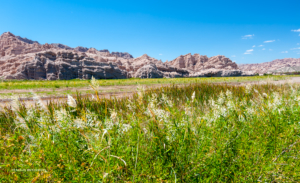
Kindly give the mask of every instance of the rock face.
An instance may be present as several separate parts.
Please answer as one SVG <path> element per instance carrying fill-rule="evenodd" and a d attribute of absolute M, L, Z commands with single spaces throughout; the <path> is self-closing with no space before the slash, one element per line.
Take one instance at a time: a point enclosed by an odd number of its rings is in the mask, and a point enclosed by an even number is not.
<path fill-rule="evenodd" d="M 182 55 L 175 59 L 169 62 L 169 64 L 174 66 L 178 68 L 183 68 L 192 71 L 196 72 L 198 71 L 210 69 L 214 69 L 231 70 L 238 69 L 238 68 L 237 64 L 233 62 L 228 58 L 224 56 L 220 55 L 208 58 L 205 54 L 204 56 L 198 54 L 190 55 L 192 54 L 188 54 L 186 55 Z"/>
<path fill-rule="evenodd" d="M 138 69 L 136 73 L 135 72 L 135 77 L 138 78 L 163 78 L 164 74 L 160 71 L 157 68 L 155 64 L 148 64 L 150 65 L 146 65 Z"/>
<path fill-rule="evenodd" d="M 287 67 L 300 66 L 300 58 L 286 58 L 284 59 L 277 59 L 270 62 L 268 62 L 257 64 L 242 64 L 238 65 L 239 69 L 240 69 L 243 71 L 250 71 L 261 74 L 267 73 L 271 71 L 280 69 L 281 68 Z"/>
<path fill-rule="evenodd" d="M 97 62 L 93 59 L 82 55 L 74 54 L 71 52 L 60 52 L 56 53 L 52 52 L 37 53 L 35 59 L 29 62 L 26 62 L 17 67 L 17 71 L 14 75 L 10 75 L 7 79 L 29 79 L 42 80 L 40 79 L 55 80 L 59 79 L 62 80 L 66 80 L 78 78 L 83 79 L 91 79 L 92 76 L 97 79 L 126 79 L 127 75 L 126 71 L 120 70 L 115 63 L 109 62 L 108 63 L 102 62 Z"/>
<path fill-rule="evenodd" d="M 124 52 L 113 52 L 110 54 L 117 56 L 117 57 L 121 57 L 126 59 L 130 59 L 134 57 L 133 56 L 126 52 L 122 53 Z"/>
<path fill-rule="evenodd" d="M 238 69 L 236 64 L 224 56 L 216 56 L 212 57 L 202 56 L 198 54 L 193 55 L 189 54 L 181 56 L 169 62 L 164 63 L 160 60 L 151 57 L 146 54 L 136 58 L 126 52 L 110 52 L 106 49 L 100 50 L 93 48 L 80 47 L 73 48 L 59 43 L 45 44 L 41 44 L 36 41 L 34 41 L 14 35 L 7 31 L 0 36 L 0 77 L 8 79 L 46 79 L 50 80 L 59 79 L 70 79 L 77 78 L 88 79 L 92 77 L 99 78 L 114 79 L 135 77 L 146 78 L 158 78 L 165 77 L 169 78 L 180 77 L 198 77 L 221 76 L 243 76 L 243 73 L 236 71 Z"/>

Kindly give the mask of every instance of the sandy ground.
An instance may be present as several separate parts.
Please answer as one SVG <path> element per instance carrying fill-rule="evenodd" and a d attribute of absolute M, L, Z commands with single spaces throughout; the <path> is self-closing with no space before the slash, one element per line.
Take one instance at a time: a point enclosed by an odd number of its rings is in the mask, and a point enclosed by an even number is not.
<path fill-rule="evenodd" d="M 133 95 L 136 91 L 138 86 L 134 85 L 130 85 L 132 86 L 107 86 L 99 87 L 99 97 L 102 98 L 109 98 L 114 97 L 118 98 L 123 97 L 129 97 Z M 300 83 L 300 77 L 291 77 L 290 79 L 284 80 L 272 81 L 274 80 L 260 81 L 241 82 L 219 83 L 214 83 L 217 84 L 226 84 L 235 85 L 256 84 L 263 84 L 270 83 L 275 84 L 296 83 Z M 46 103 L 51 102 L 49 101 L 56 102 L 61 102 L 66 101 L 67 97 L 62 95 L 61 96 L 51 97 L 42 97 L 43 102 Z M 79 92 L 91 90 L 90 86 L 84 88 L 67 88 L 55 89 L 55 92 L 61 92 L 69 90 L 74 90 Z M 31 92 L 31 90 L 26 90 L 23 89 L 19 90 L 4 90 L 0 91 L 0 94 L 11 93 L 13 93 L 17 95 L 18 93 L 22 93 Z M 155 84 L 153 85 L 142 85 L 146 88 L 144 89 L 156 88 L 164 86 L 169 86 L 172 84 Z M 20 98 L 20 100 L 26 104 L 26 105 L 31 106 L 35 103 L 34 102 L 32 98 Z M 11 100 L 12 99 L 0 99 L 0 104 L 5 106 L 10 104 Z M 53 91 L 53 89 L 46 89 L 40 88 L 42 89 L 34 89 L 34 92 L 42 92 Z M 176 86 L 184 86 L 184 84 L 179 84 Z M 88 94 L 89 95 L 84 95 L 87 96 L 92 97 L 92 95 Z M 111 92 L 114 91 L 116 92 Z"/>

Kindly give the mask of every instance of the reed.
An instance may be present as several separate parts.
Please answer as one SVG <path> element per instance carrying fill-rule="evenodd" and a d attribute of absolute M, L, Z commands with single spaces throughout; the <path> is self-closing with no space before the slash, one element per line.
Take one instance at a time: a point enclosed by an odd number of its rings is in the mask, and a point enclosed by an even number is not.
<path fill-rule="evenodd" d="M 223 84 L 197 83 L 181 87 L 175 85 L 152 89 L 145 91 L 142 87 L 131 97 L 103 99 L 95 97 L 91 98 L 83 97 L 79 94 L 74 98 L 69 96 L 68 102 L 43 104 L 36 95 L 36 106 L 32 108 L 27 108 L 15 98 L 12 107 L 5 107 L 0 114 L 0 178 L 0 182 L 18 181 L 29 182 L 158 182 L 299 182 L 300 163 L 299 159 L 300 142 L 299 138 L 300 132 L 300 91 L 298 85 L 276 85 L 272 84 L 237 86 Z M 93 87 L 97 90 L 94 82 Z"/>

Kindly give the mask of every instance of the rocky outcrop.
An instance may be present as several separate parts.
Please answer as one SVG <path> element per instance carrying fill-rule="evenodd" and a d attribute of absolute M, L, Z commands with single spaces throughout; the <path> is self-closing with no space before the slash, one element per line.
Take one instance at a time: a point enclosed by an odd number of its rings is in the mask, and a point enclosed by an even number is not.
<path fill-rule="evenodd" d="M 138 69 L 136 73 L 135 72 L 135 77 L 138 78 L 163 78 L 164 74 L 160 71 L 157 68 L 155 64 L 148 64 L 150 65 L 146 65 Z"/>
<path fill-rule="evenodd" d="M 224 56 L 220 55 L 208 58 L 206 55 L 202 56 L 202 55 L 197 54 L 191 55 L 190 53 L 186 55 L 182 55 L 175 59 L 167 63 L 170 65 L 174 66 L 178 68 L 182 68 L 195 72 L 203 70 L 211 69 L 228 70 L 233 70 L 238 69 L 238 68 L 237 64 L 233 62 L 228 58 Z"/>
<path fill-rule="evenodd" d="M 79 46 L 73 49 L 76 51 L 79 52 L 84 52 L 88 51 L 88 48 Z"/>
<path fill-rule="evenodd" d="M 165 77 L 169 78 L 178 77 L 195 77 L 223 76 L 238 75 L 231 72 L 233 70 L 237 70 L 237 65 L 229 59 L 224 56 L 218 56 L 212 57 L 202 56 L 198 54 L 191 55 L 191 54 L 180 56 L 172 61 L 163 63 L 162 61 L 151 57 L 146 54 L 136 58 L 126 52 L 110 52 L 106 49 L 102 50 L 98 50 L 94 48 L 79 47 L 73 48 L 59 43 L 45 44 L 40 44 L 36 41 L 34 41 L 14 35 L 10 32 L 6 32 L 0 36 L 0 77 L 4 77 L 8 79 L 71 79 L 76 78 L 89 79 L 92 75 L 96 78 L 126 78 L 133 77 L 150 78 L 154 77 L 156 78 Z M 231 71 L 229 73 L 225 72 L 227 70 Z"/>
<path fill-rule="evenodd" d="M 69 46 L 58 43 L 52 43 L 51 45 L 54 47 L 68 50 L 73 50 L 73 48 L 69 47 Z"/>
<path fill-rule="evenodd" d="M 29 44 L 34 44 L 35 43 L 40 44 L 36 41 L 33 41 L 29 39 L 20 37 L 21 36 L 16 36 L 17 40 L 18 38 L 19 40 Z"/>
<path fill-rule="evenodd" d="M 243 71 L 251 71 L 257 73 L 262 74 L 274 71 L 275 70 L 277 70 L 281 68 L 289 67 L 300 66 L 300 58 L 286 58 L 284 59 L 277 59 L 270 62 L 266 62 L 258 64 L 242 64 L 238 65 L 239 69 Z"/>
<path fill-rule="evenodd" d="M 42 53 L 38 53 L 34 60 L 19 65 L 15 74 L 7 76 L 6 79 L 28 79 L 41 80 L 45 79 L 50 80 L 55 80 L 59 79 L 62 80 L 66 80 L 78 78 L 83 79 L 91 79 L 92 76 L 97 79 L 123 79 L 127 78 L 127 73 L 117 67 L 117 64 L 110 62 L 107 63 L 103 62 L 97 62 L 93 59 L 82 55 L 75 54 L 71 52 L 60 52 L 56 53 L 52 52 L 46 52 Z"/>
<path fill-rule="evenodd" d="M 120 57 L 127 59 L 130 59 L 134 57 L 130 54 L 126 52 L 122 53 L 124 52 L 112 52 L 111 54 L 115 56 Z"/>

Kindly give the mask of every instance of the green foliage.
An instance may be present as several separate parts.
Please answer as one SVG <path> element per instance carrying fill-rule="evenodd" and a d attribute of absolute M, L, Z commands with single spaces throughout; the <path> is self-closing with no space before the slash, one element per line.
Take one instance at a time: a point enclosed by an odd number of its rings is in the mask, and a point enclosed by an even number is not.
<path fill-rule="evenodd" d="M 78 94 L 75 101 L 71 96 L 67 102 L 58 104 L 52 103 L 46 105 L 35 95 L 36 106 L 32 108 L 27 108 L 16 100 L 12 102 L 12 107 L 3 109 L 0 115 L 0 144 L 4 144 L 0 148 L 0 181 L 5 182 L 13 181 L 30 182 L 130 182 L 279 182 L 299 182 L 300 163 L 298 155 L 300 148 L 300 112 L 300 92 L 298 86 L 280 85 L 255 85 L 239 86 L 199 83 L 181 87 L 174 85 L 145 91 L 141 86 L 132 98 L 110 99 L 100 99 L 96 95 L 91 98 L 82 97 Z M 98 84 L 93 80 L 92 87 L 97 91 Z M 23 170 L 39 170 L 28 172 Z"/>

